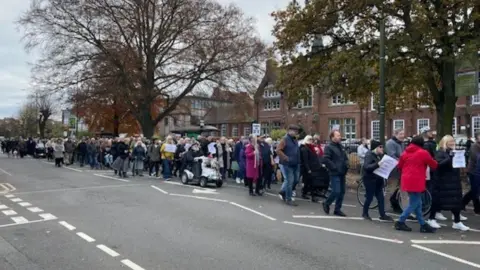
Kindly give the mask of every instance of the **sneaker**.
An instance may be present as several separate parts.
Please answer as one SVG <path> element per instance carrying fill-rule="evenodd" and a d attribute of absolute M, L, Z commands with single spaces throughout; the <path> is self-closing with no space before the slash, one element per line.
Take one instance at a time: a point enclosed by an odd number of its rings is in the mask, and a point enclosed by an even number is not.
<path fill-rule="evenodd" d="M 328 206 L 324 201 L 322 204 L 324 212 L 328 215 L 329 213 L 330 215 L 330 206 Z"/>
<path fill-rule="evenodd" d="M 460 214 L 460 221 L 467 221 L 468 219 L 468 218 Z M 452 214 L 452 220 L 454 220 L 454 216 Z"/>
<path fill-rule="evenodd" d="M 341 217 L 346 217 L 347 215 L 341 211 L 334 211 L 334 215 Z"/>
<path fill-rule="evenodd" d="M 296 191 L 292 191 L 292 197 L 296 197 Z"/>
<path fill-rule="evenodd" d="M 413 230 L 405 224 L 405 222 L 396 221 L 394 225 L 394 226 L 396 230 L 409 232 Z"/>
<path fill-rule="evenodd" d="M 435 219 L 437 220 L 444 221 L 448 219 L 441 213 L 439 211 L 437 214 L 436 212 Z"/>
<path fill-rule="evenodd" d="M 240 180 L 240 181 L 243 185 L 245 183 L 243 179 Z"/>
<path fill-rule="evenodd" d="M 430 226 L 431 227 L 437 229 L 441 228 L 441 227 L 437 222 L 435 219 L 430 219 L 432 220 L 427 220 L 427 222 Z"/>
<path fill-rule="evenodd" d="M 238 184 L 242 183 L 241 182 L 239 178 L 236 178 L 236 183 Z"/>
<path fill-rule="evenodd" d="M 298 206 L 297 202 L 296 204 L 293 200 L 291 201 L 286 201 L 286 204 L 290 206 Z"/>
<path fill-rule="evenodd" d="M 393 220 L 393 218 L 387 215 L 386 215 L 379 217 L 379 220 L 384 221 L 392 222 Z"/>
<path fill-rule="evenodd" d="M 372 218 L 369 216 L 364 214 L 363 216 L 362 214 L 363 219 L 370 221 L 372 221 Z"/>
<path fill-rule="evenodd" d="M 420 230 L 421 233 L 435 233 L 436 229 L 432 227 L 427 223 L 423 224 L 425 225 L 421 225 Z"/>
<path fill-rule="evenodd" d="M 453 223 L 452 228 L 455 229 L 463 231 L 467 231 L 471 229 L 470 228 L 466 226 L 461 222 L 457 222 L 459 223 Z"/>
<path fill-rule="evenodd" d="M 284 201 L 285 201 L 285 193 L 281 191 L 278 193 L 278 194 L 281 200 Z"/>

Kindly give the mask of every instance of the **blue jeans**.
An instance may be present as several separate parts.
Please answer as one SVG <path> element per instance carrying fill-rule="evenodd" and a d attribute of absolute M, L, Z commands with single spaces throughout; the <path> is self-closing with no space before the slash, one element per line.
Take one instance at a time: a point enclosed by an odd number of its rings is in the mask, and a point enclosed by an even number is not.
<path fill-rule="evenodd" d="M 405 222 L 412 212 L 414 212 L 420 225 L 424 225 L 425 223 L 424 218 L 423 220 L 422 205 L 422 193 L 418 192 L 410 192 L 408 193 L 409 199 L 409 204 L 408 206 L 403 212 L 399 218 L 398 222 Z"/>
<path fill-rule="evenodd" d="M 171 172 L 171 164 L 170 166 L 171 161 L 167 159 L 163 159 L 162 161 L 163 167 L 162 174 L 164 179 L 170 179 L 172 177 Z"/>
<path fill-rule="evenodd" d="M 330 180 L 331 182 L 330 184 L 332 191 L 331 193 L 325 202 L 326 205 L 329 206 L 335 201 L 335 207 L 334 211 L 336 212 L 340 211 L 342 206 L 345 193 L 345 184 L 346 186 L 345 179 L 345 175 L 341 176 L 330 176 Z"/>
<path fill-rule="evenodd" d="M 287 201 L 291 201 L 292 199 L 292 189 L 293 185 L 299 181 L 299 179 L 300 171 L 299 166 L 281 166 L 281 170 L 284 177 L 284 183 L 283 181 L 281 192 L 285 194 L 285 200 Z"/>
<path fill-rule="evenodd" d="M 96 153 L 89 153 L 88 156 L 88 160 L 89 164 L 92 169 L 97 167 L 97 158 Z"/>
<path fill-rule="evenodd" d="M 381 217 L 385 216 L 384 203 L 384 198 L 383 189 L 384 183 L 382 178 L 382 180 L 374 179 L 366 179 L 362 182 L 366 190 L 366 196 L 363 208 L 363 215 L 368 215 L 370 205 L 373 200 L 374 196 L 377 200 L 378 204 L 378 210 Z"/>

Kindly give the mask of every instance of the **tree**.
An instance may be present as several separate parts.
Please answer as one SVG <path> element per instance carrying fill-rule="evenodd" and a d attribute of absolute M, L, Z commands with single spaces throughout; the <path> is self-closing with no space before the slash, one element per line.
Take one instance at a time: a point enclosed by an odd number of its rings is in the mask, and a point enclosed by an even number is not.
<path fill-rule="evenodd" d="M 211 87 L 215 85 L 235 85 L 229 89 L 239 89 L 238 85 L 247 85 L 256 80 L 265 55 L 265 46 L 255 35 L 255 30 L 251 19 L 246 19 L 242 12 L 233 5 L 223 6 L 211 0 L 48 0 L 33 0 L 30 9 L 20 18 L 19 23 L 25 30 L 26 49 L 42 48 L 42 56 L 34 68 L 35 79 L 38 83 L 53 86 L 58 91 L 63 91 L 74 85 L 80 85 L 90 80 L 101 78 L 102 74 L 93 73 L 89 64 L 97 60 L 106 61 L 115 68 L 114 73 L 119 74 L 124 87 L 117 89 L 117 96 L 122 98 L 128 106 L 129 110 L 140 123 L 144 135 L 150 138 L 157 123 L 172 112 L 182 99 L 193 90 L 200 87 Z M 161 110 L 155 117 L 152 111 L 153 104 L 158 97 L 165 101 Z"/>
<path fill-rule="evenodd" d="M 35 103 L 33 102 L 28 102 L 22 106 L 19 112 L 19 119 L 21 127 L 20 128 L 21 132 L 20 133 L 24 138 L 36 136 L 38 131 L 38 111 Z"/>
<path fill-rule="evenodd" d="M 288 68 L 283 68 L 280 83 L 291 92 L 302 94 L 302 89 L 314 84 L 322 91 L 335 94 L 341 93 L 346 98 L 359 101 L 364 107 L 367 101 L 378 86 L 378 56 L 379 45 L 378 32 L 380 20 L 384 19 L 386 24 L 386 50 L 387 54 L 386 67 L 387 111 L 392 114 L 399 109 L 416 107 L 420 104 L 433 104 L 437 118 L 437 134 L 440 138 L 445 134 L 450 133 L 457 99 L 455 92 L 455 59 L 477 51 L 480 33 L 477 29 L 480 25 L 480 3 L 476 1 L 447 0 L 427 1 L 404 0 L 400 1 L 341 1 L 316 0 L 307 2 L 304 7 L 293 1 L 286 9 L 272 13 L 276 23 L 274 32 L 277 39 L 276 46 L 282 56 L 284 67 L 288 64 Z M 298 46 L 307 49 L 307 53 L 299 54 Z M 320 44 L 324 46 L 311 46 Z M 377 12 L 375 7 L 382 12 Z"/>
<path fill-rule="evenodd" d="M 55 106 L 55 102 L 52 96 L 48 94 L 37 91 L 38 92 L 31 97 L 32 101 L 32 106 L 35 106 L 38 115 L 37 120 L 38 127 L 40 138 L 45 138 L 45 131 L 47 123 L 50 118 L 56 111 Z"/>

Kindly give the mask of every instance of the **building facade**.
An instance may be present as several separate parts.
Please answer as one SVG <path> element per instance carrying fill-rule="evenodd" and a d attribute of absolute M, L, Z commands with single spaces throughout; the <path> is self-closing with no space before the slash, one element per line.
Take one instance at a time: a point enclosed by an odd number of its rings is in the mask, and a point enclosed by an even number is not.
<path fill-rule="evenodd" d="M 255 120 L 262 124 L 262 133 L 268 133 L 273 129 L 285 128 L 290 124 L 298 124 L 308 133 L 318 133 L 322 139 L 327 139 L 330 132 L 333 128 L 341 130 L 344 139 L 357 139 L 362 137 L 379 139 L 380 129 L 379 118 L 372 99 L 369 104 L 368 108 L 362 108 L 353 102 L 344 99 L 341 95 L 331 96 L 311 90 L 310 95 L 296 104 L 288 106 L 281 90 L 275 88 L 277 73 L 276 63 L 270 59 L 267 63 L 265 75 L 255 94 Z M 386 119 L 385 132 L 387 137 L 392 136 L 394 130 L 403 128 L 408 136 L 418 134 L 420 129 L 425 126 L 436 129 L 436 116 L 434 108 L 427 106 L 420 106 L 420 108 L 400 110 Z M 458 98 L 451 134 L 456 135 L 471 136 L 476 132 L 480 131 L 480 93 L 475 96 Z"/>

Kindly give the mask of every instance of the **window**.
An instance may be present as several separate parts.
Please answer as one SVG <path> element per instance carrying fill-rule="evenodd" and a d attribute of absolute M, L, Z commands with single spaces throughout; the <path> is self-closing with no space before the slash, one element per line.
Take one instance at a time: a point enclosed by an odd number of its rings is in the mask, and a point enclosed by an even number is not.
<path fill-rule="evenodd" d="M 265 98 L 277 98 L 281 96 L 281 93 L 279 91 L 272 89 L 267 89 L 269 90 L 265 90 L 263 96 Z"/>
<path fill-rule="evenodd" d="M 169 125 L 169 122 L 168 117 L 165 117 L 164 120 L 164 125 L 167 126 Z"/>
<path fill-rule="evenodd" d="M 343 119 L 343 134 L 344 138 L 349 139 L 355 139 L 356 137 L 356 122 L 354 118 L 345 118 L 347 119 Z"/>
<path fill-rule="evenodd" d="M 476 132 L 479 132 L 480 130 L 480 116 L 474 116 L 476 117 L 472 117 L 472 137 L 474 137 Z"/>
<path fill-rule="evenodd" d="M 371 111 L 375 111 L 377 106 L 379 105 L 375 103 L 375 100 L 374 95 L 371 95 Z"/>
<path fill-rule="evenodd" d="M 232 135 L 233 137 L 237 137 L 238 135 L 238 125 L 233 125 L 232 128 Z"/>
<path fill-rule="evenodd" d="M 471 104 L 474 105 L 479 105 L 480 103 L 480 75 L 479 78 L 479 82 L 478 86 L 479 92 L 478 91 L 477 95 L 472 96 L 471 100 Z"/>
<path fill-rule="evenodd" d="M 393 120 L 393 131 L 400 129 L 405 129 L 405 123 L 403 119 L 399 119 L 397 120 Z"/>
<path fill-rule="evenodd" d="M 338 119 L 329 119 L 329 131 L 332 131 L 334 129 L 340 129 L 340 120 Z"/>
<path fill-rule="evenodd" d="M 455 116 L 453 119 L 452 130 L 452 134 L 450 135 L 454 136 L 457 135 L 457 119 Z"/>
<path fill-rule="evenodd" d="M 304 98 L 299 100 L 296 107 L 297 108 L 301 109 L 302 108 L 311 108 L 313 105 L 313 89 L 309 89 L 311 90 L 307 91 L 307 97 Z"/>
<path fill-rule="evenodd" d="M 280 108 L 280 100 L 273 100 L 271 101 L 265 101 L 264 104 L 264 110 L 266 111 L 275 110 L 279 110 Z"/>
<path fill-rule="evenodd" d="M 270 132 L 270 130 L 269 123 L 261 123 L 261 132 L 262 136 L 264 134 L 269 134 Z"/>
<path fill-rule="evenodd" d="M 348 105 L 355 104 L 352 102 L 347 100 L 342 96 L 344 95 L 333 95 L 332 98 L 331 105 Z"/>
<path fill-rule="evenodd" d="M 425 93 L 417 92 L 417 98 L 424 98 L 426 94 Z M 427 108 L 430 106 L 427 104 L 421 104 L 421 102 L 419 102 L 419 107 L 422 108 Z"/>
<path fill-rule="evenodd" d="M 221 132 L 220 136 L 227 136 L 227 124 L 221 124 L 221 129 L 220 134 Z"/>
<path fill-rule="evenodd" d="M 375 121 L 371 121 L 371 135 L 373 139 L 378 140 L 380 139 L 380 121 L 378 120 L 373 120 Z"/>
<path fill-rule="evenodd" d="M 244 127 L 243 135 L 245 136 L 249 136 L 251 133 L 251 128 L 249 127 Z"/>
<path fill-rule="evenodd" d="M 272 131 L 273 130 L 281 129 L 281 125 L 282 126 L 280 122 L 273 122 L 271 126 L 272 127 Z"/>
<path fill-rule="evenodd" d="M 418 119 L 417 122 L 417 134 L 420 134 L 420 130 L 424 127 L 426 127 L 430 125 L 429 119 Z"/>

